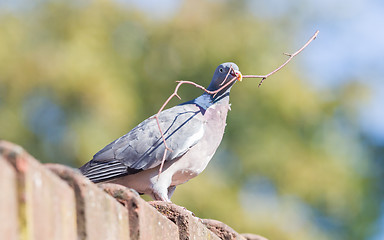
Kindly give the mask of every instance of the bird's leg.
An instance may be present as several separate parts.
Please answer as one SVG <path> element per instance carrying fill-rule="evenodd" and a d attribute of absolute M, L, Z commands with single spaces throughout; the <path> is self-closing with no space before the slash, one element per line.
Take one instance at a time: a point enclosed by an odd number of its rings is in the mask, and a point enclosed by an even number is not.
<path fill-rule="evenodd" d="M 171 179 L 166 175 L 161 175 L 163 176 L 159 177 L 154 176 L 151 195 L 154 200 L 164 201 L 167 202 L 171 202 L 169 196 L 168 198 L 169 187 L 171 184 Z"/>
<path fill-rule="evenodd" d="M 151 196 L 154 200 L 159 201 L 170 202 L 171 204 L 171 202 L 166 193 L 162 193 L 152 192 Z"/>

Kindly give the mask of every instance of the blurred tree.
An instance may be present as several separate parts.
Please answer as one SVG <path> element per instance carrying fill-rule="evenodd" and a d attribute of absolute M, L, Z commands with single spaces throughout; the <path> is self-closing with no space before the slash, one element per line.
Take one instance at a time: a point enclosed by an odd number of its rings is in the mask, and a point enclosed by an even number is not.
<path fill-rule="evenodd" d="M 174 89 L 176 80 L 191 80 L 207 86 L 216 66 L 225 61 L 236 62 L 244 74 L 265 74 L 284 60 L 281 53 L 299 46 L 288 36 L 271 34 L 271 23 L 244 14 L 247 7 L 247 1 L 184 1 L 178 12 L 168 18 L 161 20 L 150 18 L 131 5 L 110 1 L 60 1 L 46 0 L 33 3 L 25 2 L 24 6 L 11 10 L 0 10 L 0 137 L 20 144 L 43 162 L 58 162 L 77 167 L 89 160 L 93 154 L 111 141 L 127 132 L 138 123 L 156 112 Z M 313 91 L 291 65 L 266 81 L 262 88 L 257 88 L 258 81 L 247 79 L 233 88 L 231 97 L 233 110 L 229 113 L 227 131 L 222 145 L 206 171 L 201 176 L 178 188 L 172 201 L 188 208 L 202 218 L 214 218 L 225 222 L 240 232 L 255 232 L 273 239 L 362 239 L 370 234 L 373 222 L 377 217 L 379 206 L 376 190 L 376 178 L 369 175 L 373 169 L 370 153 L 356 126 L 353 103 L 356 86 L 346 86 L 333 93 Z M 183 86 L 180 94 L 186 102 L 202 93 L 191 86 Z M 295 27 L 283 15 L 277 25 L 285 29 Z M 170 105 L 181 103 L 173 99 Z"/>

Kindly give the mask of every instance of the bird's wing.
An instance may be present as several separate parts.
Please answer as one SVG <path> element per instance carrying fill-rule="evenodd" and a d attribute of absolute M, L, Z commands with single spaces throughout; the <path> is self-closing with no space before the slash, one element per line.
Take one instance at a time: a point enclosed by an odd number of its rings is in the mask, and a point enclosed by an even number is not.
<path fill-rule="evenodd" d="M 95 176 L 99 173 L 97 169 L 102 168 L 104 176 L 108 176 L 108 171 L 113 169 L 113 175 L 123 175 L 132 172 L 153 168 L 161 164 L 165 150 L 165 146 L 160 133 L 156 119 L 151 117 L 141 123 L 125 135 L 114 141 L 95 154 L 88 167 L 81 169 L 84 175 L 88 172 L 92 171 Z M 204 122 L 199 108 L 194 104 L 185 104 L 173 107 L 164 111 L 159 114 L 159 122 L 165 138 L 168 148 L 172 150 L 166 152 L 165 161 L 169 161 L 179 158 L 184 154 L 202 138 L 204 134 Z"/>

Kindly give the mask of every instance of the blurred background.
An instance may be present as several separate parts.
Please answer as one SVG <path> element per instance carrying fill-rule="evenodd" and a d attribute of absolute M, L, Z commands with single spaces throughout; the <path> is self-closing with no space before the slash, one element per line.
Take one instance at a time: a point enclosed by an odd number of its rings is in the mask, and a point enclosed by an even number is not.
<path fill-rule="evenodd" d="M 375 240 L 384 239 L 383 171 L 384 163 L 384 60 L 384 34 L 381 30 L 384 19 L 384 2 L 379 0 L 299 1 L 270 0 L 266 1 L 236 0 L 135 1 L 43 0 L 2 0 L 0 6 L 0 138 L 18 143 L 42 162 L 55 162 L 77 167 L 90 160 L 95 153 L 110 142 L 126 133 L 144 119 L 154 114 L 173 91 L 177 80 L 190 80 L 207 87 L 218 64 L 228 61 L 236 62 L 243 74 L 267 74 L 287 59 L 283 52 L 293 53 L 305 43 L 317 29 L 321 32 L 316 40 L 281 71 L 266 80 L 259 89 L 257 79 L 247 79 L 235 85 L 231 92 L 232 110 L 229 114 L 224 139 L 214 158 L 203 174 L 178 188 L 172 199 L 174 203 L 184 206 L 202 218 L 213 218 L 224 222 L 239 232 L 257 233 L 271 239 L 362 239 Z M 180 93 L 183 102 L 197 97 L 202 91 L 184 84 Z M 182 102 L 174 99 L 168 107 Z"/>

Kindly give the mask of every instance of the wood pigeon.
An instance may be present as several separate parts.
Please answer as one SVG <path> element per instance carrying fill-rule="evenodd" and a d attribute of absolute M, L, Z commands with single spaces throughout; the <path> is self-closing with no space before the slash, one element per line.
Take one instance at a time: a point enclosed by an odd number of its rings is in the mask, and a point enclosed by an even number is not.
<path fill-rule="evenodd" d="M 195 99 L 162 111 L 158 116 L 160 126 L 163 132 L 167 145 L 170 150 L 166 152 L 164 165 L 161 173 L 159 174 L 160 166 L 164 156 L 165 146 L 156 120 L 153 116 L 145 120 L 126 134 L 109 144 L 94 155 L 92 160 L 81 167 L 80 172 L 94 182 L 110 182 L 120 184 L 133 189 L 142 194 L 148 194 L 155 200 L 169 201 L 177 185 L 184 183 L 201 173 L 206 167 L 221 142 L 226 124 L 227 113 L 230 108 L 229 99 L 230 90 L 234 82 L 216 94 L 204 93 Z M 215 71 L 211 82 L 207 90 L 214 91 L 218 89 L 234 78 L 241 80 L 242 76 L 236 64 L 228 62 L 219 65 Z"/>

